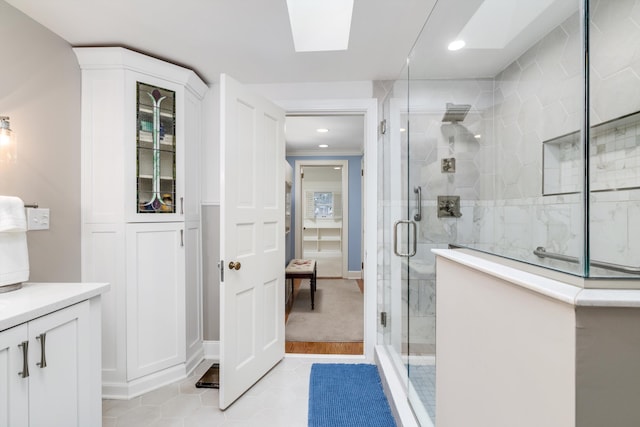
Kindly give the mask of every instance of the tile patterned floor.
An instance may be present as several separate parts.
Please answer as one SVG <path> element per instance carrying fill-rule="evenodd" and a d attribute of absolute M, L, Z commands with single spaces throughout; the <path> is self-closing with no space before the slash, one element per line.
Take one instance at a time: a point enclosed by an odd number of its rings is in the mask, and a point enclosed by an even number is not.
<path fill-rule="evenodd" d="M 436 419 L 435 406 L 435 365 L 410 365 L 409 369 L 411 381 L 418 395 L 434 424 Z"/>
<path fill-rule="evenodd" d="M 308 395 L 310 370 L 313 363 L 362 363 L 362 360 L 287 356 L 237 401 L 223 413 L 218 407 L 218 390 L 196 388 L 195 384 L 214 361 L 205 361 L 198 366 L 190 377 L 128 401 L 103 399 L 103 427 L 129 427 L 152 426 L 175 427 L 288 427 L 307 426 Z"/>

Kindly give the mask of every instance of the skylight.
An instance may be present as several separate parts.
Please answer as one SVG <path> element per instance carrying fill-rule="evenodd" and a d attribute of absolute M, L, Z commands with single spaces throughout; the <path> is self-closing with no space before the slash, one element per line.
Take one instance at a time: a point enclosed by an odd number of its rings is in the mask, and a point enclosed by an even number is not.
<path fill-rule="evenodd" d="M 466 48 L 477 49 L 502 49 L 506 46 L 557 0 L 516 1 L 510 0 L 485 0 L 458 35 L 457 39 L 466 40 Z"/>
<path fill-rule="evenodd" d="M 348 46 L 353 6 L 353 0 L 287 0 L 287 5 L 295 49 L 298 52 L 333 51 L 346 50 Z"/>

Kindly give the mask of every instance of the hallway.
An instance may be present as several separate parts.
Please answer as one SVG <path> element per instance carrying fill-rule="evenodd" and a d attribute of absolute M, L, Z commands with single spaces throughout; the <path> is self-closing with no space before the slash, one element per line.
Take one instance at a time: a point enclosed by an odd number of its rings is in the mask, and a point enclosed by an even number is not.
<path fill-rule="evenodd" d="M 364 342 L 317 342 L 285 341 L 285 353 L 290 354 L 323 355 L 364 355 Z M 294 300 L 300 289 L 301 283 L 301 279 L 295 279 L 293 296 L 292 300 L 288 302 L 286 309 L 285 322 L 287 321 Z M 357 279 L 356 281 L 361 293 L 364 293 L 364 279 Z"/>

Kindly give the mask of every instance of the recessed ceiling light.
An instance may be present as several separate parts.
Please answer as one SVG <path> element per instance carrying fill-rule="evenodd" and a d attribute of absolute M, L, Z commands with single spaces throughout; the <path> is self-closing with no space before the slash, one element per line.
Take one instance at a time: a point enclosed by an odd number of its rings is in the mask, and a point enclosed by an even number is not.
<path fill-rule="evenodd" d="M 317 146 L 320 148 L 327 148 L 330 146 L 326 144 L 321 144 Z"/>
<path fill-rule="evenodd" d="M 342 167 L 337 166 L 332 169 L 336 170 L 340 170 L 341 168 Z"/>
<path fill-rule="evenodd" d="M 448 50 L 452 51 L 456 51 L 462 49 L 465 45 L 466 44 L 464 40 L 455 40 L 448 45 Z"/>
<path fill-rule="evenodd" d="M 353 0 L 324 0 L 320 1 L 298 0 L 287 0 L 287 5 L 291 29 L 296 52 L 330 51 L 347 50 L 348 46 L 353 7 Z"/>
<path fill-rule="evenodd" d="M 406 129 L 404 128 L 400 128 L 400 132 L 406 132 Z"/>
<path fill-rule="evenodd" d="M 473 136 L 477 139 L 480 139 L 481 138 L 481 134 L 477 134 Z"/>
<path fill-rule="evenodd" d="M 319 133 L 327 133 L 329 130 L 330 129 L 322 128 L 318 128 L 316 131 Z"/>

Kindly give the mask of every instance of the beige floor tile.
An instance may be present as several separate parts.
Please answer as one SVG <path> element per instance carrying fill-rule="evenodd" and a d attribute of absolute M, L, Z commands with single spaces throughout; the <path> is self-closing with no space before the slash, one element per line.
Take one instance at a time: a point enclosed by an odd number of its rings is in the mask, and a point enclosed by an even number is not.
<path fill-rule="evenodd" d="M 150 427 L 187 427 L 187 426 L 184 422 L 184 418 L 161 418 L 154 422 L 155 423 L 150 424 Z"/>
<path fill-rule="evenodd" d="M 131 400 L 103 400 L 103 417 L 118 417 L 123 415 L 127 412 L 136 407 L 140 406 L 140 398 L 135 398 Z"/>
<path fill-rule="evenodd" d="M 103 427 L 153 426 L 160 427 L 301 427 L 307 426 L 308 408 L 309 379 L 312 363 L 358 363 L 358 360 L 344 359 L 297 357 L 286 357 L 247 392 L 225 411 L 218 410 L 219 390 L 194 387 L 197 381 L 211 365 L 213 361 L 205 361 L 199 365 L 189 377 L 183 380 L 166 386 L 129 401 L 103 399 Z"/>
<path fill-rule="evenodd" d="M 198 395 L 179 395 L 160 405 L 162 417 L 169 418 L 183 418 L 189 415 L 202 406 Z"/>
<path fill-rule="evenodd" d="M 148 426 L 161 418 L 159 408 L 159 406 L 154 405 L 152 406 L 139 406 L 130 410 L 123 415 L 117 418 L 117 427 L 139 427 Z"/>
<path fill-rule="evenodd" d="M 216 389 L 206 389 L 201 395 L 200 393 L 200 398 L 202 406 L 213 406 L 218 408 L 219 404 L 219 391 Z"/>
<path fill-rule="evenodd" d="M 159 405 L 163 404 L 172 398 L 176 397 L 180 393 L 179 384 L 172 384 L 153 391 L 141 396 L 141 405 Z"/>
<path fill-rule="evenodd" d="M 198 409 L 191 415 L 185 418 L 185 425 L 191 427 L 219 427 L 226 422 L 226 418 L 223 412 L 216 407 L 202 407 Z"/>

